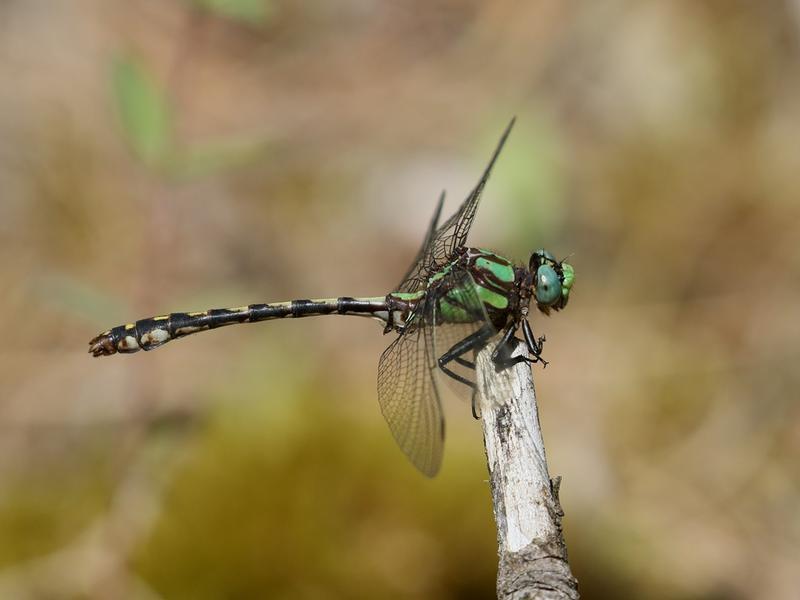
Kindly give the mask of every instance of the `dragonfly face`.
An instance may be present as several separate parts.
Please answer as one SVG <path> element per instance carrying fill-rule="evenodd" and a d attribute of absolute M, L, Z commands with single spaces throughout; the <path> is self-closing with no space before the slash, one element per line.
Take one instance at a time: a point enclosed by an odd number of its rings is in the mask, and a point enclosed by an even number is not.
<path fill-rule="evenodd" d="M 557 261 L 551 253 L 543 249 L 539 249 L 531 255 L 529 269 L 532 276 L 531 288 L 538 307 L 543 313 L 548 314 L 550 309 L 557 310 L 563 309 L 568 303 L 570 291 L 574 282 L 574 270 L 571 265 L 563 261 Z"/>

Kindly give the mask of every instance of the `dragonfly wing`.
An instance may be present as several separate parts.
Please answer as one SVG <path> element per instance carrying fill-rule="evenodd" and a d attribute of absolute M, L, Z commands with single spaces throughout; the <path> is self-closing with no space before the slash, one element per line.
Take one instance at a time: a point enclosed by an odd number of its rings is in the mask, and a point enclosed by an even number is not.
<path fill-rule="evenodd" d="M 448 262 L 456 248 L 465 245 L 467 236 L 474 219 L 481 194 L 497 159 L 515 122 L 513 117 L 501 137 L 488 165 L 478 183 L 455 213 L 439 227 L 433 231 L 438 218 L 443 200 L 443 194 L 440 199 L 435 216 L 427 235 L 421 251 L 398 289 L 402 292 L 413 292 L 423 287 L 431 273 Z"/>
<path fill-rule="evenodd" d="M 403 333 L 385 350 L 380 359 L 378 371 L 378 397 L 381 410 L 397 443 L 410 460 L 421 472 L 430 477 L 436 476 L 441 464 L 444 441 L 444 422 L 439 395 L 433 375 L 436 365 L 435 355 L 428 336 L 423 334 L 427 327 L 417 327 Z"/>
<path fill-rule="evenodd" d="M 437 230 L 434 244 L 431 249 L 434 261 L 446 261 L 456 248 L 465 245 L 467 236 L 473 222 L 481 195 L 497 159 L 503 148 L 509 134 L 515 123 L 515 116 L 509 123 L 502 135 L 494 152 L 478 183 L 455 213 Z"/>
<path fill-rule="evenodd" d="M 445 196 L 445 191 L 443 190 L 440 196 L 432 219 L 421 247 L 411 266 L 402 279 L 396 290 L 403 292 L 416 292 L 424 282 L 427 271 L 427 267 L 424 260 L 428 252 L 428 249 L 436 233 L 439 219 L 444 202 Z"/>

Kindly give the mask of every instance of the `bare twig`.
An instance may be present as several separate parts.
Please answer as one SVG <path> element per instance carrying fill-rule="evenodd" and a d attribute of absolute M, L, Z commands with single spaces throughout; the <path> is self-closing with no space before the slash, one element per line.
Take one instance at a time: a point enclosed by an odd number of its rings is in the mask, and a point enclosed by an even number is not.
<path fill-rule="evenodd" d="M 579 598 L 576 579 L 572 575 L 567 558 L 567 551 L 561 528 L 562 511 L 558 496 L 560 477 L 550 481 L 539 421 L 531 369 L 527 364 L 521 363 L 511 368 L 497 371 L 491 357 L 494 346 L 490 345 L 478 354 L 476 366 L 479 397 L 489 471 L 494 513 L 498 531 L 499 561 L 497 591 L 499 600 L 559 600 Z M 521 343 L 514 355 L 527 352 Z"/>

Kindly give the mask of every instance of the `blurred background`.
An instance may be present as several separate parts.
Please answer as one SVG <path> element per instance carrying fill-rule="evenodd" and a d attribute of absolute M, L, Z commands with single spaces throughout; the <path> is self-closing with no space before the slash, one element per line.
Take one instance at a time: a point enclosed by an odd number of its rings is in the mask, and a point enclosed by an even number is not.
<path fill-rule="evenodd" d="M 569 308 L 552 318 L 534 317 L 551 365 L 535 374 L 551 474 L 560 476 L 570 561 L 584 597 L 689 600 L 796 598 L 800 580 L 800 369 L 800 148 L 800 1 L 559 2 L 198 0 L 82 1 L 7 0 L 0 4 L 0 492 L 0 598 L 492 598 L 497 546 L 480 427 L 463 403 L 447 400 L 448 438 L 442 473 L 431 481 L 419 475 L 396 447 L 377 407 L 375 384 L 377 359 L 390 340 L 369 320 L 329 317 L 228 328 L 132 356 L 90 359 L 86 341 L 111 326 L 155 314 L 309 297 L 385 294 L 395 286 L 417 250 L 441 188 L 448 190 L 448 214 L 475 184 L 510 116 L 519 119 L 486 190 L 470 241 L 522 261 L 542 245 L 573 263 L 578 277 Z"/>

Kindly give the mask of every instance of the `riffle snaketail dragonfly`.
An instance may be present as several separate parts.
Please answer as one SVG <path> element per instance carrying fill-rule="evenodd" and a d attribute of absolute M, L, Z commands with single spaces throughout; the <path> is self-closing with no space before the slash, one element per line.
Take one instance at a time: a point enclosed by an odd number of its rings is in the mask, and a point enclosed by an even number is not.
<path fill-rule="evenodd" d="M 528 321 L 530 301 L 545 315 L 566 307 L 574 280 L 574 268 L 542 249 L 533 252 L 527 266 L 517 265 L 489 250 L 464 246 L 484 187 L 514 123 L 512 118 L 480 180 L 457 211 L 439 226 L 439 219 L 444 200 L 442 192 L 419 253 L 395 291 L 381 297 L 306 299 L 184 313 L 174 313 L 143 319 L 105 331 L 89 342 L 89 352 L 96 357 L 154 349 L 169 341 L 198 332 L 234 324 L 332 314 L 373 317 L 384 323 L 384 333 L 395 332 L 398 336 L 381 355 L 378 371 L 378 397 L 381 410 L 398 445 L 421 472 L 432 477 L 440 470 L 444 440 L 444 422 L 436 376 L 441 373 L 473 389 L 473 415 L 477 416 L 475 407 L 474 354 L 499 336 L 492 358 L 498 371 L 521 361 L 547 364 L 541 356 L 544 337 L 536 338 Z M 524 343 L 531 356 L 511 354 L 517 343 Z M 522 340 L 516 337 L 521 328 Z"/>

